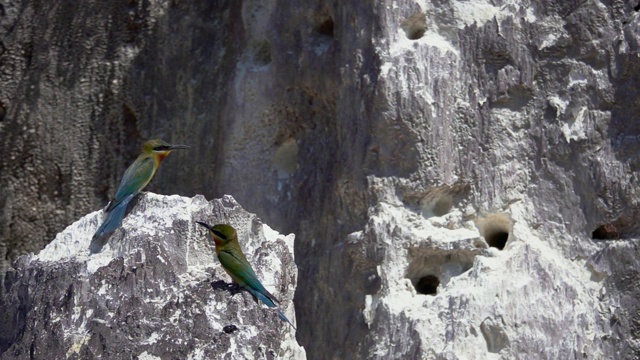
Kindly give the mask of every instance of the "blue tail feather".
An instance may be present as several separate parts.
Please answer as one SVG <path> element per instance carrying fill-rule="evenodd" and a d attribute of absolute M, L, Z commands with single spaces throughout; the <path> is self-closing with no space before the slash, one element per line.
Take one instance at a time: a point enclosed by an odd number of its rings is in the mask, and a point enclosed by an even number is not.
<path fill-rule="evenodd" d="M 125 215 L 128 205 L 133 197 L 133 195 L 129 195 L 121 202 L 107 213 L 106 219 L 104 221 L 93 236 L 90 246 L 90 251 L 92 254 L 100 252 L 109 239 L 109 235 L 119 228 Z"/>
<path fill-rule="evenodd" d="M 250 292 L 264 303 L 269 307 L 272 308 L 277 307 L 275 303 L 269 298 L 260 292 L 251 289 Z"/>
<path fill-rule="evenodd" d="M 295 329 L 296 329 L 292 322 L 285 316 L 279 308 L 271 299 L 260 292 L 254 290 L 249 288 L 247 288 L 251 294 L 258 298 L 259 299 L 269 307 L 271 308 L 275 308 L 281 320 L 288 323 Z"/>

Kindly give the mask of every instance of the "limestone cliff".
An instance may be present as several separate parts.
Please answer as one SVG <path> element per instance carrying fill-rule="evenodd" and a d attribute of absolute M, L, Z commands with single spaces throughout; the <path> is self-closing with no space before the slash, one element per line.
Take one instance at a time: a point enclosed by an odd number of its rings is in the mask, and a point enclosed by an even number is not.
<path fill-rule="evenodd" d="M 0 253 L 4 269 L 21 254 L 38 251 L 69 223 L 105 205 L 142 140 L 153 137 L 194 145 L 190 151 L 170 155 L 148 189 L 154 192 L 213 198 L 229 194 L 281 233 L 296 233 L 295 256 L 299 277 L 294 300 L 299 328 L 295 336 L 312 359 L 409 358 L 640 358 L 640 280 L 638 256 L 639 220 L 640 89 L 640 19 L 638 3 L 619 0 L 545 0 L 221 1 L 156 0 L 59 2 L 1 1 L 0 28 Z"/>

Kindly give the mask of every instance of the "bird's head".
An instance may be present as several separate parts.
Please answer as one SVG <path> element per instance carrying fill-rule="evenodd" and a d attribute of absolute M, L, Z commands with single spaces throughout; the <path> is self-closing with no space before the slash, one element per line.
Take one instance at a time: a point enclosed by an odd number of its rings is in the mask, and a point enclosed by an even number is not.
<path fill-rule="evenodd" d="M 204 227 L 210 231 L 215 242 L 216 246 L 223 246 L 227 244 L 237 238 L 237 233 L 235 229 L 231 225 L 225 224 L 219 224 L 212 226 L 203 222 L 197 221 L 195 222 Z"/>
<path fill-rule="evenodd" d="M 162 160 L 173 150 L 180 149 L 187 149 L 191 147 L 184 145 L 173 145 L 166 142 L 160 139 L 154 139 L 148 141 L 144 143 L 142 151 L 147 154 L 152 154 L 158 157 Z"/>

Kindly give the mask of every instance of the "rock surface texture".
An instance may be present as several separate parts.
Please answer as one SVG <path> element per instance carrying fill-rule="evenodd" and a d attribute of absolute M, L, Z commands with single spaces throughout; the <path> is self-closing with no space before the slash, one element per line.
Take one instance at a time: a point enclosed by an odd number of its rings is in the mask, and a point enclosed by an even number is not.
<path fill-rule="evenodd" d="M 4 269 L 20 254 L 38 250 L 75 219 L 106 204 L 143 139 L 154 137 L 194 146 L 191 150 L 170 155 L 150 185 L 150 191 L 214 198 L 229 194 L 280 232 L 296 234 L 295 257 L 299 273 L 295 302 L 298 325 L 297 339 L 311 359 L 408 358 L 446 359 L 577 358 L 640 358 L 640 225 L 640 93 L 640 8 L 636 2 L 616 0 L 551 0 L 213 1 L 87 1 L 61 4 L 46 0 L 0 1 L 0 260 Z"/>
<path fill-rule="evenodd" d="M 248 213 L 230 196 L 208 202 L 201 196 L 188 198 L 147 193 L 137 203 L 101 253 L 89 256 L 88 245 L 103 216 L 102 211 L 91 213 L 68 227 L 37 255 L 23 256 L 6 275 L 5 290 L 0 300 L 3 311 L 0 321 L 0 358 L 5 359 L 201 359 L 243 359 L 306 358 L 304 351 L 296 342 L 293 328 L 280 320 L 275 312 L 257 304 L 249 294 L 231 286 L 231 281 L 218 262 L 209 235 L 194 223 L 197 219 L 213 223 L 231 223 L 238 231 L 244 252 L 267 289 L 271 290 L 282 302 L 281 307 L 289 318 L 295 319 L 292 303 L 296 282 L 297 272 L 293 259 L 293 235 L 283 236 L 262 223 L 255 215 Z"/>

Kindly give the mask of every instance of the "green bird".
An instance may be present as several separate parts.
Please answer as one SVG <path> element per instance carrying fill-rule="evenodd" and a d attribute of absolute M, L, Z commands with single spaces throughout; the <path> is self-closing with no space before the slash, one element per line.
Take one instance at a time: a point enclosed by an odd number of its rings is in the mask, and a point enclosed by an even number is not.
<path fill-rule="evenodd" d="M 135 161 L 129 166 L 124 175 L 114 198 L 109 204 L 105 210 L 107 214 L 105 220 L 93 236 L 90 246 L 90 251 L 92 254 L 100 252 L 103 247 L 108 241 L 110 234 L 114 232 L 120 225 L 125 215 L 128 206 L 132 199 L 139 194 L 142 189 L 150 182 L 163 159 L 167 157 L 172 150 L 189 148 L 189 146 L 183 145 L 172 145 L 160 139 L 153 139 L 144 143 L 142 147 L 141 153 Z"/>
<path fill-rule="evenodd" d="M 238 242 L 236 230 L 231 226 L 227 224 L 219 224 L 212 226 L 203 222 L 197 221 L 195 222 L 208 229 L 212 236 L 215 243 L 215 248 L 217 256 L 223 268 L 231 277 L 235 282 L 244 288 L 256 298 L 259 299 L 270 308 L 275 308 L 281 320 L 289 323 L 295 330 L 295 326 L 292 323 L 282 312 L 276 304 L 280 302 L 268 291 L 264 287 L 258 279 L 254 271 L 242 251 Z"/>

